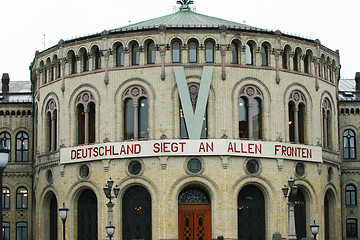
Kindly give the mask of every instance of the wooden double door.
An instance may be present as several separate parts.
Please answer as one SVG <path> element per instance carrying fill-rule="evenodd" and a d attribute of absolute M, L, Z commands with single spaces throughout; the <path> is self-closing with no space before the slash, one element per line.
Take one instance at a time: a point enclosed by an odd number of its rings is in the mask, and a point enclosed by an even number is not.
<path fill-rule="evenodd" d="M 178 208 L 179 210 L 179 240 L 211 240 L 211 207 L 210 203 L 198 203 L 181 203 Z"/>

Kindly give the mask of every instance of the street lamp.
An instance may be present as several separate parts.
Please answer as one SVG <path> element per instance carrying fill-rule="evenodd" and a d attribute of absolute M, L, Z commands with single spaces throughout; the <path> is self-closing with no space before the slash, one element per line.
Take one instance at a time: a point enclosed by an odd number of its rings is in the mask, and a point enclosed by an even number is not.
<path fill-rule="evenodd" d="M 59 214 L 62 220 L 63 224 L 63 240 L 65 240 L 65 224 L 67 216 L 67 214 L 69 210 L 70 209 L 66 208 L 64 203 L 63 202 L 63 207 L 59 208 Z"/>
<path fill-rule="evenodd" d="M 286 186 L 286 183 L 282 189 L 285 199 L 287 196 L 288 200 L 288 212 L 289 230 L 288 228 L 289 236 L 289 240 L 293 240 L 297 239 L 296 235 L 295 220 L 295 197 L 297 194 L 298 188 L 295 184 L 295 182 L 291 177 L 288 181 L 288 186 Z M 290 193 L 289 191 L 290 189 Z"/>
<path fill-rule="evenodd" d="M 315 223 L 315 219 L 314 222 L 311 226 L 310 224 L 310 227 L 311 231 L 314 236 L 314 240 L 316 240 L 316 235 L 318 234 L 319 230 L 319 225 Z"/>
<path fill-rule="evenodd" d="M 0 187 L 1 191 L 0 198 L 0 230 L 1 228 L 0 240 L 4 239 L 3 238 L 3 222 L 2 205 L 2 180 L 3 172 L 8 162 L 10 153 L 10 150 L 9 150 L 1 145 L 0 146 Z"/>
<path fill-rule="evenodd" d="M 107 182 L 107 183 L 103 189 L 105 195 L 109 200 L 109 201 L 106 205 L 108 208 L 108 221 L 109 225 L 107 227 L 106 225 L 106 230 L 110 240 L 111 240 L 112 237 L 115 231 L 115 226 L 114 226 L 110 223 L 113 222 L 113 208 L 114 204 L 112 201 L 113 198 L 117 198 L 120 191 L 120 188 L 116 185 L 113 189 L 113 185 L 114 181 L 110 178 Z M 112 195 L 112 191 L 114 192 L 114 196 Z"/>
<path fill-rule="evenodd" d="M 107 234 L 110 240 L 111 240 L 113 235 L 114 235 L 115 230 L 115 226 L 112 225 L 110 221 L 110 225 L 106 226 L 106 228 Z"/>

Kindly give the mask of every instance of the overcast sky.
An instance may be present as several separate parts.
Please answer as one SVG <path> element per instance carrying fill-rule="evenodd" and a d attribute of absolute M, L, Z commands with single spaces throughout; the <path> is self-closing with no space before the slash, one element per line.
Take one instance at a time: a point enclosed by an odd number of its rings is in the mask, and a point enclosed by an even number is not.
<path fill-rule="evenodd" d="M 112 29 L 128 25 L 130 21 L 134 23 L 173 13 L 173 8 L 176 4 L 176 0 L 125 0 L 56 0 L 0 0 L 0 73 L 9 72 L 11 80 L 29 80 L 29 67 L 36 50 L 44 51 L 44 33 L 45 35 L 45 49 L 56 45 L 60 39 L 64 40 Z M 219 1 L 194 0 L 194 5 L 198 13 L 221 18 L 241 23 L 245 22 L 249 25 L 256 27 L 268 29 L 279 29 L 280 31 L 320 40 L 322 44 L 333 50 L 339 49 L 341 62 L 341 78 L 354 78 L 356 70 L 360 72 L 360 0 L 258 0 L 254 1 L 244 0 L 223 0 Z"/>

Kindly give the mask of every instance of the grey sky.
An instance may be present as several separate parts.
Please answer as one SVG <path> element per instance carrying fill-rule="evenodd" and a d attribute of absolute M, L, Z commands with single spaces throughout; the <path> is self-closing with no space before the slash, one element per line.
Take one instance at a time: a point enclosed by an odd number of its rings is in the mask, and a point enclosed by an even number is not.
<path fill-rule="evenodd" d="M 44 50 L 43 37 L 45 33 L 45 48 L 55 45 L 62 39 L 69 39 L 120 27 L 128 25 L 129 21 L 134 23 L 173 13 L 173 8 L 176 4 L 176 0 L 159 0 L 155 1 L 143 0 L 134 0 L 130 1 L 120 0 L 64 0 L 60 1 L 46 0 L 35 0 L 31 1 L 23 0 L 11 1 L 0 0 L 0 73 L 9 72 L 11 80 L 29 80 L 29 66 L 36 50 Z M 217 1 L 195 0 L 196 12 L 207 15 L 242 23 L 261 28 L 270 29 L 279 29 L 280 31 L 320 40 L 322 44 L 333 50 L 339 49 L 341 61 L 341 78 L 354 78 L 356 71 L 360 71 L 360 21 L 358 13 L 360 6 L 360 0 L 303 0 L 299 1 L 293 0 L 258 0 L 254 1 L 226 0 Z"/>

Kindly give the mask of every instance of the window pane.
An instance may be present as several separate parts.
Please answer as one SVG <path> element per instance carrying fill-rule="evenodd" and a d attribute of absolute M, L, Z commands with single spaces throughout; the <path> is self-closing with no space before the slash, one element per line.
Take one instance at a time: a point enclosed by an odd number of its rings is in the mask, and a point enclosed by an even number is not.
<path fill-rule="evenodd" d="M 196 63 L 197 61 L 197 44 L 194 42 L 190 42 L 189 45 L 189 62 L 192 63 Z"/>
<path fill-rule="evenodd" d="M 133 140 L 134 138 L 134 106 L 133 101 L 134 100 L 130 99 L 126 101 L 125 106 L 125 139 L 130 140 L 128 139 Z"/>
<path fill-rule="evenodd" d="M 147 55 L 148 53 L 147 59 L 147 63 L 150 64 L 154 64 L 155 62 L 155 45 L 154 43 L 150 43 L 148 46 L 148 50 Z"/>
<path fill-rule="evenodd" d="M 266 66 L 268 65 L 267 54 L 267 50 L 265 46 L 261 46 L 261 56 L 262 66 Z"/>
<path fill-rule="evenodd" d="M 252 114 L 252 124 L 253 130 L 252 128 L 253 134 L 253 138 L 256 139 L 260 139 L 261 137 L 261 107 L 260 103 L 258 99 L 253 99 Z"/>
<path fill-rule="evenodd" d="M 180 43 L 176 41 L 174 43 L 173 41 L 172 48 L 172 62 L 175 63 L 179 63 L 180 61 Z"/>
<path fill-rule="evenodd" d="M 206 62 L 209 63 L 213 63 L 214 61 L 214 44 L 210 41 L 205 44 L 205 54 Z"/>
<path fill-rule="evenodd" d="M 124 64 L 124 49 L 122 45 L 117 48 L 116 62 L 116 66 L 123 66 Z"/>
<path fill-rule="evenodd" d="M 238 64 L 238 48 L 237 44 L 233 43 L 231 43 L 231 63 L 236 64 Z"/>
<path fill-rule="evenodd" d="M 247 43 L 245 51 L 246 63 L 248 65 L 253 65 L 252 47 L 248 44 Z"/>
<path fill-rule="evenodd" d="M 10 240 L 10 223 L 8 222 L 3 222 L 3 240 Z"/>
<path fill-rule="evenodd" d="M 247 108 L 245 100 L 243 98 L 239 98 L 238 108 L 239 114 L 239 137 L 242 138 L 247 138 L 248 136 L 248 129 L 247 112 Z"/>
<path fill-rule="evenodd" d="M 132 65 L 138 65 L 139 63 L 139 59 L 140 55 L 139 46 L 138 44 L 134 44 L 132 48 Z"/>
<path fill-rule="evenodd" d="M 139 139 L 148 138 L 148 101 L 146 98 L 142 98 L 140 101 L 139 108 Z"/>

